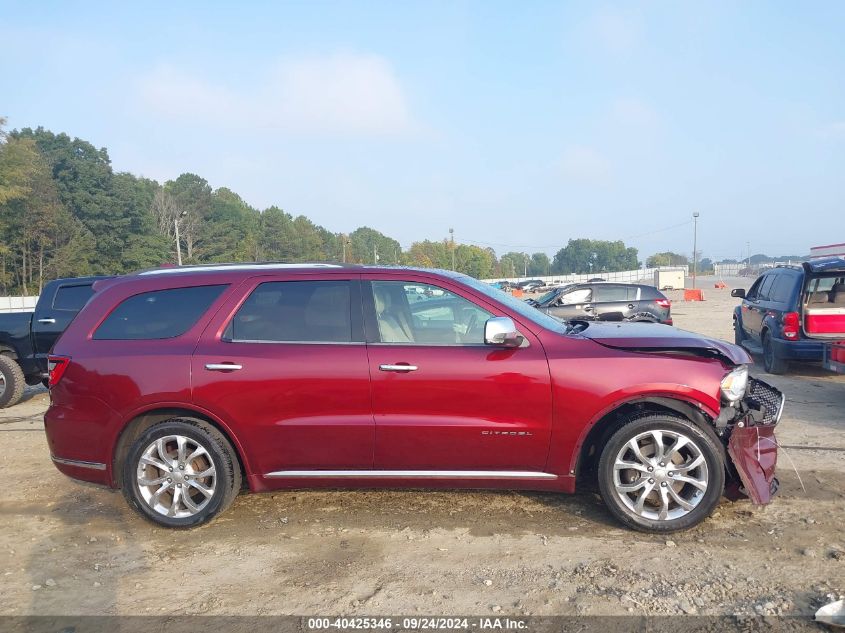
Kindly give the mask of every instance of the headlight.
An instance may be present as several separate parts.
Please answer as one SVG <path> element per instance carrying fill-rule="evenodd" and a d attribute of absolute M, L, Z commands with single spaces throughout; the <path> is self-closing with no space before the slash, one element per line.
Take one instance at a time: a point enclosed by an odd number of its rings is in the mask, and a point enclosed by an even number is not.
<path fill-rule="evenodd" d="M 745 364 L 733 370 L 723 378 L 720 385 L 722 395 L 728 402 L 733 403 L 739 400 L 745 395 L 748 384 L 748 368 Z"/>

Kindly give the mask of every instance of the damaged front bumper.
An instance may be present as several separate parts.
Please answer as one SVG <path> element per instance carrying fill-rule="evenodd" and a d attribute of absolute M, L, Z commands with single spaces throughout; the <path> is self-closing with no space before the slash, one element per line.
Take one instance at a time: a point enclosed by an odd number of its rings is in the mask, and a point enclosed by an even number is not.
<path fill-rule="evenodd" d="M 753 503 L 760 505 L 768 504 L 778 489 L 778 481 L 775 476 L 778 447 L 774 431 L 783 413 L 785 397 L 782 392 L 762 380 L 751 378 L 746 396 L 733 407 L 725 407 L 716 423 L 723 437 L 727 439 L 727 450 L 740 485 L 739 492 L 750 498 Z"/>

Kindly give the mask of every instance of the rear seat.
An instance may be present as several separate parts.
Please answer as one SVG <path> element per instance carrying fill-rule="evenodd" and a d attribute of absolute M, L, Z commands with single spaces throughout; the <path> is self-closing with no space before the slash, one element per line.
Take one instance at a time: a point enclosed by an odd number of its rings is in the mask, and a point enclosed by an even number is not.
<path fill-rule="evenodd" d="M 830 299 L 830 294 L 825 291 L 818 291 L 809 294 L 808 305 L 812 305 L 825 304 L 829 303 Z"/>
<path fill-rule="evenodd" d="M 845 283 L 836 283 L 832 288 L 829 294 L 829 299 L 830 303 L 836 306 L 845 306 Z"/>

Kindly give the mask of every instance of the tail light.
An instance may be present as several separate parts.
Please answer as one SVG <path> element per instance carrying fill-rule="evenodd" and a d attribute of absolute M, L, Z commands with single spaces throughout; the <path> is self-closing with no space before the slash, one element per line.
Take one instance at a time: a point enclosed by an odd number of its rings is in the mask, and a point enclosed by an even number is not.
<path fill-rule="evenodd" d="M 790 312 L 784 314 L 782 318 L 782 326 L 783 324 L 782 332 L 784 338 L 792 340 L 797 339 L 799 334 L 800 318 L 799 314 L 796 312 Z"/>
<path fill-rule="evenodd" d="M 656 305 L 662 308 L 670 308 L 671 304 L 671 301 L 667 298 L 660 298 L 655 301 Z"/>
<path fill-rule="evenodd" d="M 60 382 L 70 362 L 70 357 L 50 355 L 48 358 L 48 384 L 51 388 Z"/>

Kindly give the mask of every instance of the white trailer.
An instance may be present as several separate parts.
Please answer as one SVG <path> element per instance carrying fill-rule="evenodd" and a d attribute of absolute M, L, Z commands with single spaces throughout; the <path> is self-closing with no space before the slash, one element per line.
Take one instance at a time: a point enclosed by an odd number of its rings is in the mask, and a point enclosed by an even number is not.
<path fill-rule="evenodd" d="M 681 290 L 685 288 L 685 277 L 687 269 L 683 267 L 678 267 L 674 268 L 661 268 L 654 271 L 654 286 L 661 290 Z"/>

